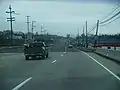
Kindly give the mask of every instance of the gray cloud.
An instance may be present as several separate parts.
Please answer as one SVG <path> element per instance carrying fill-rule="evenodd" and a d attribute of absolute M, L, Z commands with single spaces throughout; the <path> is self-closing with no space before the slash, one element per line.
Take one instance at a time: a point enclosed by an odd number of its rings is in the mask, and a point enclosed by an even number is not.
<path fill-rule="evenodd" d="M 48 31 L 52 33 L 56 33 L 61 32 L 62 35 L 64 35 L 67 33 L 71 33 L 76 34 L 77 32 L 77 27 L 82 28 L 85 24 L 86 19 L 88 22 L 88 28 L 91 28 L 95 23 L 96 25 L 96 20 L 100 20 L 109 12 L 116 6 L 116 4 L 100 3 L 78 3 L 68 2 L 60 1 L 62 2 L 50 1 L 31 1 L 31 2 L 24 0 L 26 1 L 22 1 L 18 0 L 20 1 L 5 2 L 4 1 L 0 7 L 0 17 L 4 17 L 4 18 L 0 19 L 0 25 L 1 25 L 0 29 L 2 30 L 8 28 L 9 28 L 9 26 L 8 22 L 4 19 L 7 18 L 9 15 L 4 12 L 7 10 L 8 10 L 8 5 L 12 4 L 13 10 L 14 10 L 18 13 L 20 13 L 20 15 L 14 15 L 16 18 L 16 22 L 14 22 L 14 30 L 17 31 L 21 31 L 21 30 L 25 32 L 27 31 L 25 21 L 26 23 L 26 18 L 25 16 L 29 15 L 31 16 L 30 20 L 36 20 L 37 22 L 37 26 L 35 30 L 36 31 L 40 32 L 40 25 L 43 24 L 44 24 L 47 29 L 48 27 Z M 111 24 L 100 28 L 100 33 L 114 33 L 119 32 L 119 20 Z M 80 32 L 82 33 L 82 29 Z M 114 29 L 115 31 L 112 30 Z"/>

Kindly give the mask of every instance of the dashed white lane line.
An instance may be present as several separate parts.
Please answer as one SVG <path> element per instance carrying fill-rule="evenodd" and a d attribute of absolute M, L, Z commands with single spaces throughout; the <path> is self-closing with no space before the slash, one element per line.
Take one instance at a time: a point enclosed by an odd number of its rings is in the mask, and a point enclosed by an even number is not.
<path fill-rule="evenodd" d="M 65 53 L 67 52 L 62 52 Z"/>
<path fill-rule="evenodd" d="M 86 55 L 98 64 L 106 70 L 118 80 L 120 81 L 120 77 L 119 77 L 106 67 L 95 59 L 91 56 L 88 54 L 82 51 L 80 51 Z"/>
<path fill-rule="evenodd" d="M 14 48 L 12 47 L 7 47 L 10 48 Z"/>
<path fill-rule="evenodd" d="M 60 55 L 63 56 L 63 54 Z"/>
<path fill-rule="evenodd" d="M 32 77 L 31 77 L 27 79 L 18 85 L 14 88 L 11 90 L 19 90 L 21 87 L 32 79 Z"/>
<path fill-rule="evenodd" d="M 55 60 L 53 61 L 51 62 L 54 63 L 57 61 Z"/>

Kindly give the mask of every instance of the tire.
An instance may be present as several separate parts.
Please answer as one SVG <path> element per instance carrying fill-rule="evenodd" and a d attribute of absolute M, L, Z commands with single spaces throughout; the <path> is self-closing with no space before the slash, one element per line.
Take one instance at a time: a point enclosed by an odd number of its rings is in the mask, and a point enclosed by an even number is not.
<path fill-rule="evenodd" d="M 47 57 L 44 55 L 43 54 L 42 59 L 45 59 Z"/>
<path fill-rule="evenodd" d="M 47 52 L 46 58 L 48 58 L 49 54 Z"/>
<path fill-rule="evenodd" d="M 29 56 L 25 56 L 25 59 L 28 60 L 29 60 Z"/>

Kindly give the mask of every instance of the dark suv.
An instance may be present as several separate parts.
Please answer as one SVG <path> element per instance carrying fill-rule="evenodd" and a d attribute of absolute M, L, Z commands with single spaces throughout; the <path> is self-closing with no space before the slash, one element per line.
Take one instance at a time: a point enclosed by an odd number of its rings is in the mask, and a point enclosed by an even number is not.
<path fill-rule="evenodd" d="M 31 59 L 35 57 L 36 58 L 42 58 L 43 59 L 48 58 L 48 46 L 45 46 L 47 45 L 43 42 L 32 42 L 34 43 L 26 44 L 24 48 L 24 52 L 25 58 L 26 60 Z"/>

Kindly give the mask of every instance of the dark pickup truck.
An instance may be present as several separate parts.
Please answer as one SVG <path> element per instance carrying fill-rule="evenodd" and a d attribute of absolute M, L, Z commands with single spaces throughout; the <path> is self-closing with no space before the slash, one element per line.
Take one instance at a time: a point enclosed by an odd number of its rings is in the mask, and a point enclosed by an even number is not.
<path fill-rule="evenodd" d="M 35 43 L 26 44 L 24 48 L 24 53 L 26 61 L 27 60 L 34 58 L 40 58 L 38 59 L 42 58 L 43 59 L 48 58 L 48 52 L 49 54 L 48 50 L 48 46 L 45 46 L 47 45 L 43 42 L 33 42 Z"/>

